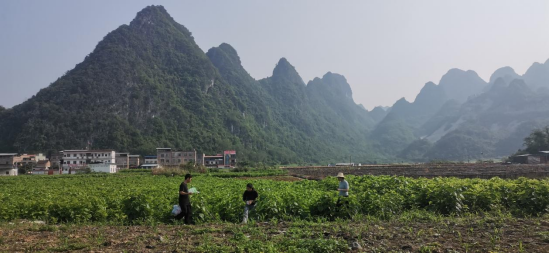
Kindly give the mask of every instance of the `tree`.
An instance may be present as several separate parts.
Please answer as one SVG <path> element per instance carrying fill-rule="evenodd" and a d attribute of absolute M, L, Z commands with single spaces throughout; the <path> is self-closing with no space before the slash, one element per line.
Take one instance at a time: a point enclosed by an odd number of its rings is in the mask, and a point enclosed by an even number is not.
<path fill-rule="evenodd" d="M 543 129 L 535 129 L 529 136 L 524 139 L 524 146 L 526 147 L 525 151 L 533 154 L 537 153 L 540 151 L 547 151 L 549 147 L 549 139 L 548 135 L 549 131 L 549 127 L 548 126 Z"/>
<path fill-rule="evenodd" d="M 18 173 L 19 175 L 23 174 L 23 175 L 28 173 L 28 172 L 32 171 L 32 170 L 34 166 L 34 164 L 30 163 L 22 165 L 18 168 Z"/>

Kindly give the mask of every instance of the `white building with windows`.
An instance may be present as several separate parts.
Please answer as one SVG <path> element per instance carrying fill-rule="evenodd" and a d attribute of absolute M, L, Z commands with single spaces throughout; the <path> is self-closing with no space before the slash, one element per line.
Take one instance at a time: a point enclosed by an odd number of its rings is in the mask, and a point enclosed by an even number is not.
<path fill-rule="evenodd" d="M 62 166 L 62 174 L 73 174 L 73 171 L 80 169 L 84 167 L 88 167 L 92 164 L 115 164 L 116 168 L 115 154 L 115 150 L 63 150 L 62 153 L 61 168 Z"/>
<path fill-rule="evenodd" d="M 16 176 L 18 175 L 17 164 L 17 153 L 0 153 L 0 176 Z"/>
<path fill-rule="evenodd" d="M 107 164 L 99 163 L 97 164 L 90 164 L 88 165 L 92 173 L 93 172 L 114 173 L 116 173 L 118 170 L 117 165 L 112 163 L 111 164 Z"/>

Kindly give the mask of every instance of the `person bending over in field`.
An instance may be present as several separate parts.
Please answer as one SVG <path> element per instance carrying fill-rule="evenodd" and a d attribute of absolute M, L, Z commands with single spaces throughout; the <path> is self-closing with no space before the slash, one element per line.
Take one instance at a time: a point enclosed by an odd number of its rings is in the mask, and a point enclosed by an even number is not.
<path fill-rule="evenodd" d="M 339 181 L 338 191 L 339 193 L 339 197 L 337 202 L 337 206 L 338 208 L 347 202 L 346 201 L 342 198 L 347 198 L 349 195 L 349 183 L 344 179 L 344 175 L 341 171 L 340 173 L 338 173 L 337 177 Z"/>
<path fill-rule="evenodd" d="M 247 183 L 246 189 L 243 195 L 243 200 L 245 203 L 243 218 L 242 224 L 247 224 L 249 211 L 251 211 L 254 209 L 258 195 L 257 191 L 256 191 L 251 183 Z"/>
<path fill-rule="evenodd" d="M 181 209 L 181 213 L 176 216 L 175 218 L 179 220 L 180 220 L 185 217 L 184 221 L 186 225 L 187 224 L 194 224 L 192 217 L 192 212 L 191 208 L 190 197 L 188 197 L 194 193 L 188 191 L 188 185 L 191 181 L 193 177 L 189 174 L 185 174 L 185 180 L 180 184 L 179 191 L 179 205 Z"/>

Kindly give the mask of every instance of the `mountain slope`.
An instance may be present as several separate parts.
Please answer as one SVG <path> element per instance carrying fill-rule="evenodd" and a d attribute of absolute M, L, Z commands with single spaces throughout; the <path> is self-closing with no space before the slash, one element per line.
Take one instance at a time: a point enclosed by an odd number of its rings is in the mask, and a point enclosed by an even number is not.
<path fill-rule="evenodd" d="M 200 143 L 210 149 L 220 145 L 220 135 L 228 131 L 223 128 L 223 120 L 210 110 L 218 105 L 222 108 L 235 108 L 230 99 L 224 99 L 231 91 L 225 88 L 223 82 L 219 85 L 211 86 L 221 79 L 214 66 L 195 43 L 188 30 L 174 21 L 162 7 L 150 6 L 139 12 L 130 25 L 124 25 L 108 34 L 84 60 L 68 73 L 27 101 L 13 108 L 8 116 L 12 120 L 2 120 L 1 132 L 14 132 L 2 141 L 3 149 L 14 148 L 19 151 L 44 150 L 54 150 L 85 147 L 90 140 L 94 147 L 124 150 L 131 146 L 133 150 L 150 149 L 155 146 L 147 144 L 152 142 L 172 146 L 191 147 Z M 191 140 L 186 133 L 202 128 L 211 129 L 211 133 L 200 133 L 206 135 L 214 135 L 208 140 Z M 185 108 L 196 108 L 196 113 L 192 113 Z M 41 136 L 41 141 L 36 141 L 35 136 Z"/>
<path fill-rule="evenodd" d="M 508 67 L 496 70 L 488 85 L 474 72 L 452 69 L 443 76 L 438 84 L 427 82 L 412 103 L 400 98 L 389 110 L 378 107 L 369 112 L 354 102 L 351 88 L 344 76 L 330 72 L 306 84 L 289 61 L 282 57 L 275 67 L 272 76 L 259 80 L 252 78 L 242 65 L 236 50 L 225 42 L 205 53 L 199 48 L 188 30 L 173 20 L 162 6 L 149 6 L 139 12 L 129 25 L 123 25 L 108 34 L 81 63 L 27 101 L 10 109 L 0 108 L 0 152 L 47 152 L 67 149 L 108 148 L 142 154 L 151 154 L 160 146 L 188 149 L 195 148 L 200 153 L 215 153 L 227 149 L 237 149 L 239 160 L 272 163 L 330 163 L 347 161 L 351 155 L 354 161 L 363 163 L 402 160 L 419 161 L 433 159 L 467 159 L 510 154 L 521 147 L 523 138 L 534 128 L 548 126 L 548 60 L 544 64 L 536 63 L 521 77 Z"/>
<path fill-rule="evenodd" d="M 495 85 L 489 91 L 469 100 L 461 106 L 460 110 L 451 114 L 447 121 L 442 121 L 440 129 L 436 130 L 426 138 L 437 141 L 427 157 L 434 159 L 460 159 L 503 156 L 511 154 L 521 148 L 524 137 L 533 129 L 548 125 L 548 93 L 537 93 L 533 91 L 520 79 L 513 80 L 509 85 L 505 85 L 503 80 L 500 78 L 495 81 Z M 443 137 L 439 138 L 432 138 L 436 134 Z"/>
<path fill-rule="evenodd" d="M 548 73 L 549 65 L 549 60 L 547 60 L 542 64 L 537 62 L 533 63 L 531 67 L 530 67 L 522 77 L 523 80 L 534 89 L 538 88 L 539 87 L 543 87 L 548 88 L 549 82 L 549 77 Z"/>
<path fill-rule="evenodd" d="M 452 69 L 443 76 L 439 84 L 427 83 L 418 95 L 414 102 L 410 103 L 403 99 L 396 102 L 391 111 L 377 126 L 371 134 L 372 139 L 380 143 L 378 147 L 382 153 L 394 151 L 397 157 L 414 161 L 435 159 L 440 160 L 456 159 L 465 160 L 472 158 L 491 157 L 507 155 L 521 147 L 523 138 L 534 128 L 548 125 L 548 63 L 543 64 L 536 63 L 521 77 L 510 67 L 501 68 L 494 72 L 488 85 L 474 72 Z M 529 80 L 530 84 L 526 84 L 523 80 Z M 429 146 L 426 142 L 434 144 Z"/>
<path fill-rule="evenodd" d="M 334 108 L 328 103 L 318 103 L 318 97 L 329 98 L 351 95 L 351 90 L 343 77 L 326 78 L 326 84 L 335 86 L 321 92 L 308 88 L 292 65 L 283 57 L 276 66 L 271 77 L 258 81 L 254 80 L 242 66 L 236 50 L 226 43 L 211 49 L 205 54 L 196 44 L 190 32 L 183 26 L 175 22 L 162 6 L 149 6 L 140 11 L 129 25 L 123 25 L 108 34 L 81 63 L 27 101 L 10 109 L 0 111 L 0 151 L 13 152 L 46 152 L 66 149 L 97 148 L 112 148 L 118 151 L 128 151 L 144 155 L 153 153 L 160 146 L 188 149 L 194 148 L 203 153 L 215 153 L 227 149 L 237 149 L 240 160 L 272 163 L 331 162 L 352 155 L 359 160 L 375 156 L 364 139 L 356 135 L 365 136 L 372 123 L 367 112 L 348 99 Z M 333 88 L 347 86 L 348 90 L 344 91 Z M 329 118 L 329 114 L 340 118 Z"/>
<path fill-rule="evenodd" d="M 85 60 L 47 88 L 43 89 L 34 97 L 4 114 L 0 128 L 1 133 L 14 133 L 10 135 L 1 134 L 2 149 L 24 151 L 56 150 L 85 147 L 90 140 L 93 148 L 113 148 L 120 151 L 127 150 L 144 154 L 151 153 L 159 146 L 183 148 L 195 148 L 208 153 L 237 148 L 246 159 L 247 147 L 256 148 L 259 144 L 254 142 L 259 127 L 255 124 L 242 124 L 244 105 L 237 97 L 232 88 L 220 75 L 217 69 L 195 43 L 188 30 L 175 22 L 161 6 L 150 6 L 139 12 L 129 26 L 123 25 L 106 36 Z"/>

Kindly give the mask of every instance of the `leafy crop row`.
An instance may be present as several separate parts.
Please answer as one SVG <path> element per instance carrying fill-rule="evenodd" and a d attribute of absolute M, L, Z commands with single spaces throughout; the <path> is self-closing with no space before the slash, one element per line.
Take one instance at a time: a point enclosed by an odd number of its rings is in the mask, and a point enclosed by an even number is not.
<path fill-rule="evenodd" d="M 357 214 L 371 215 L 383 218 L 387 218 L 407 210 L 421 209 L 443 214 L 460 214 L 466 212 L 505 210 L 519 216 L 530 215 L 537 215 L 548 212 L 548 180 L 525 179 L 507 180 L 495 178 L 489 180 L 477 179 L 438 178 L 432 179 L 378 176 L 349 177 L 350 189 L 350 196 L 340 208 L 337 207 L 337 180 L 333 178 L 317 181 L 284 182 L 259 179 L 246 181 L 232 178 L 222 178 L 205 175 L 195 177 L 190 185 L 197 188 L 201 193 L 191 197 L 195 220 L 199 222 L 212 221 L 225 221 L 238 222 L 241 218 L 243 203 L 241 199 L 246 183 L 252 182 L 260 195 L 256 210 L 250 215 L 257 220 L 283 219 L 348 218 Z M 169 222 L 172 205 L 178 203 L 178 188 L 183 178 L 133 174 L 107 175 L 94 174 L 90 175 L 11 177 L 0 178 L 0 220 L 27 219 L 40 219 L 55 222 L 140 222 L 150 221 Z"/>

